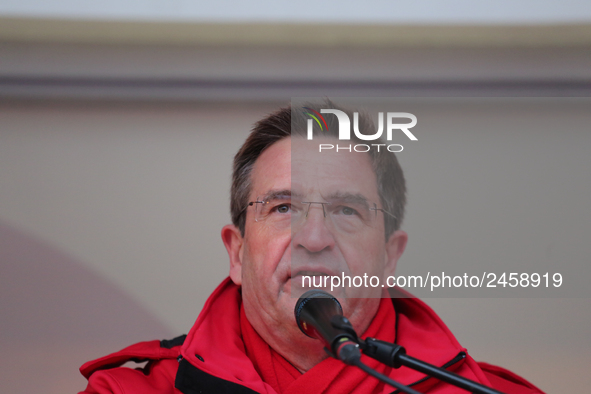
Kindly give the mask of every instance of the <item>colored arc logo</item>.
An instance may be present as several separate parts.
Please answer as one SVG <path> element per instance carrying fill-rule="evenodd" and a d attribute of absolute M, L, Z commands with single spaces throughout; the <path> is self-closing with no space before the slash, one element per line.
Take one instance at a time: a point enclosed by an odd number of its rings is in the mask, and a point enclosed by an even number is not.
<path fill-rule="evenodd" d="M 323 116 L 318 112 L 311 108 L 307 107 L 302 107 L 305 109 L 311 112 L 305 112 L 306 115 L 310 115 L 316 122 L 319 126 L 322 131 L 324 131 L 325 126 L 327 132 L 328 131 L 328 127 L 326 122 Z M 322 121 L 322 124 L 319 119 L 319 117 Z M 323 127 L 323 125 L 324 123 L 324 127 Z"/>

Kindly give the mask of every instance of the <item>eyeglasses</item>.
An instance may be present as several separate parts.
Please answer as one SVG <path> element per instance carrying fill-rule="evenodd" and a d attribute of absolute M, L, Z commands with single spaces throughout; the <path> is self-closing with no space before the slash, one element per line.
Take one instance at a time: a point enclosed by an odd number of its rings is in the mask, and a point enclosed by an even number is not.
<path fill-rule="evenodd" d="M 394 218 L 394 215 L 382 208 L 378 208 L 377 204 L 368 202 L 365 198 L 357 195 L 346 195 L 339 197 L 327 199 L 327 201 L 296 201 L 289 195 L 275 195 L 268 197 L 260 197 L 248 203 L 248 206 L 254 206 L 254 220 L 277 230 L 298 229 L 312 213 L 315 209 L 324 216 L 337 232 L 350 233 L 360 231 L 366 228 L 376 226 L 379 211 Z"/>

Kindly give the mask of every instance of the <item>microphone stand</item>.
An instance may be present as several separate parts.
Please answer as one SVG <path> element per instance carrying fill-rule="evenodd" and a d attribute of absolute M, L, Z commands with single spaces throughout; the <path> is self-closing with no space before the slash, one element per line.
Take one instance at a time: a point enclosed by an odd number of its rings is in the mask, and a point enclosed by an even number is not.
<path fill-rule="evenodd" d="M 357 343 L 360 350 L 366 355 L 390 367 L 397 368 L 404 366 L 418 371 L 473 393 L 482 394 L 504 394 L 504 393 L 478 383 L 454 373 L 407 355 L 404 347 L 394 344 L 372 338 L 367 338 L 363 340 L 358 337 L 348 319 L 342 316 L 335 316 L 331 319 L 331 323 L 335 328 L 343 330 L 350 334 L 353 341 Z M 342 350 L 337 351 L 338 358 L 349 364 L 358 366 L 355 353 L 360 353 L 352 350 L 353 342 L 348 342 L 349 345 L 342 346 Z"/>
<path fill-rule="evenodd" d="M 342 361 L 348 365 L 356 366 L 368 374 L 386 383 L 407 394 L 420 394 L 420 393 L 378 372 L 361 362 L 361 354 L 359 344 L 359 339 L 348 319 L 342 316 L 342 309 L 338 300 L 328 293 L 321 291 L 311 290 L 303 294 L 296 304 L 294 312 L 296 321 L 301 331 L 309 337 L 321 340 L 325 346 L 325 351 L 331 356 Z M 338 329 L 344 325 L 347 329 Z"/>

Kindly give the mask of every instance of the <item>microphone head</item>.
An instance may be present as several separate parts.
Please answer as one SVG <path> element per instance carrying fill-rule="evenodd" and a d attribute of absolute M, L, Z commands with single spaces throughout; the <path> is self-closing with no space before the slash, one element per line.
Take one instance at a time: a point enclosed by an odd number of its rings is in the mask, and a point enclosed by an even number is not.
<path fill-rule="evenodd" d="M 333 316 L 343 314 L 341 305 L 337 299 L 327 292 L 320 290 L 309 290 L 300 297 L 295 306 L 294 312 L 296 321 L 301 331 L 306 335 L 315 339 L 320 339 L 318 329 L 322 322 L 329 322 Z"/>

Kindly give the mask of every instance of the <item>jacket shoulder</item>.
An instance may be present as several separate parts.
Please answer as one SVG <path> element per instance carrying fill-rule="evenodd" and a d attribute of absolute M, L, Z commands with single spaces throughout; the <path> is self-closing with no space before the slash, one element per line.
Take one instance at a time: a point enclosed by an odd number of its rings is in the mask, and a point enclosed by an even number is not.
<path fill-rule="evenodd" d="M 119 351 L 86 363 L 80 369 L 81 374 L 88 379 L 88 387 L 83 393 L 149 393 L 153 392 L 166 393 L 174 393 L 174 382 L 178 364 L 177 360 L 180 354 L 180 346 L 184 343 L 185 335 L 169 340 L 157 340 L 137 343 Z M 147 362 L 143 368 L 134 368 L 121 366 L 129 361 L 138 363 Z"/>
<path fill-rule="evenodd" d="M 482 362 L 478 362 L 478 364 L 494 388 L 507 394 L 544 394 L 543 391 L 538 388 L 528 381 L 514 373 L 501 367 Z"/>

